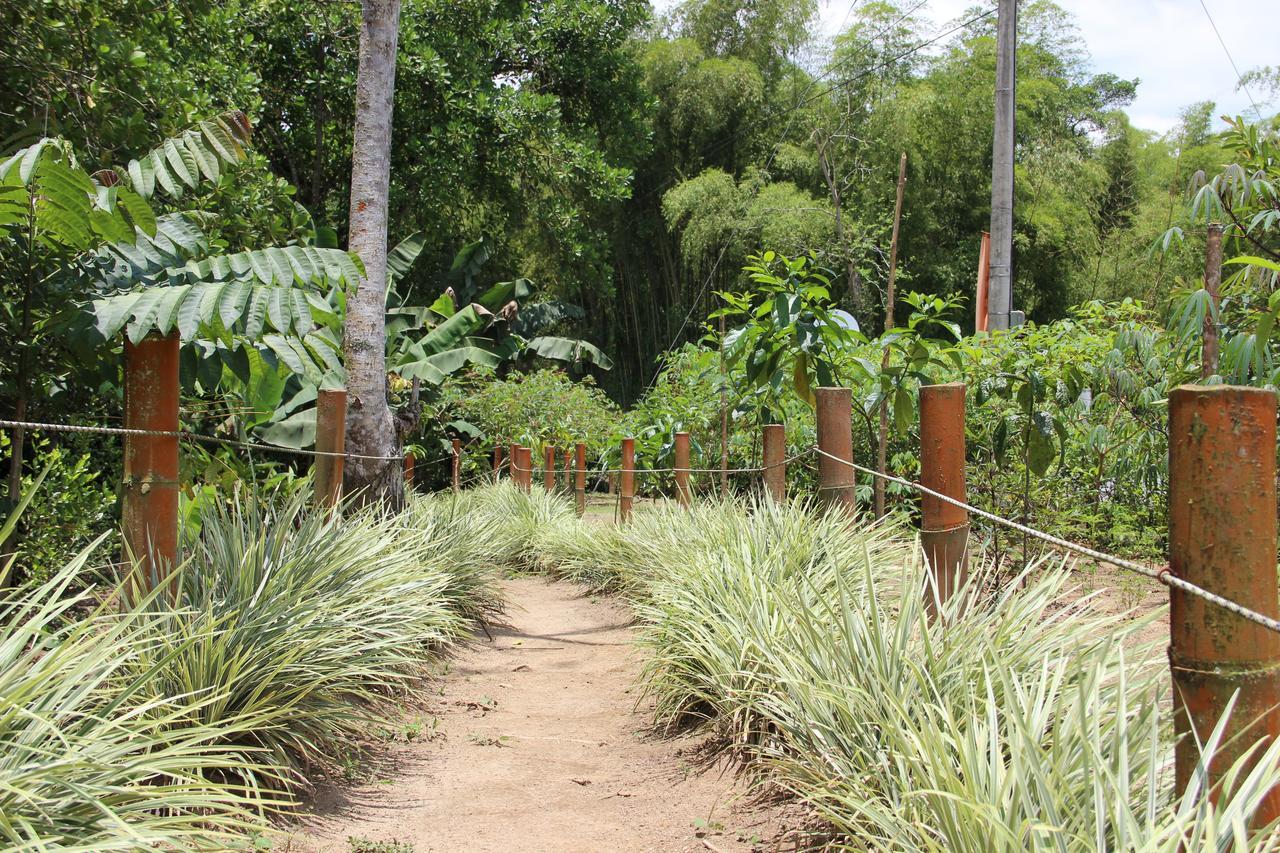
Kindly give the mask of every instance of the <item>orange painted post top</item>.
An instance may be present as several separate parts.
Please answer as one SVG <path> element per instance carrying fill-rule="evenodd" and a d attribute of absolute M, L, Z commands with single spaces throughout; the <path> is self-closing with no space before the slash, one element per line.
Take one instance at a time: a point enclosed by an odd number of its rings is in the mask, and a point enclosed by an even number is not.
<path fill-rule="evenodd" d="M 345 420 L 347 404 L 347 394 L 345 389 L 319 390 L 317 395 L 316 412 L 317 426 L 315 448 L 319 454 L 342 454 L 345 450 Z M 340 455 L 318 455 L 314 463 L 314 496 L 318 505 L 327 508 L 334 508 L 340 502 L 344 470 L 344 457 Z"/>
<path fill-rule="evenodd" d="M 509 447 L 508 461 L 509 467 L 509 475 L 513 484 L 517 485 L 520 483 L 518 470 L 519 458 L 518 452 L 520 445 L 516 443 L 511 443 Z"/>
<path fill-rule="evenodd" d="M 403 466 L 404 481 L 407 488 L 412 489 L 415 477 L 415 457 L 412 451 L 406 451 L 404 455 Z"/>
<path fill-rule="evenodd" d="M 674 460 L 676 491 L 677 502 L 682 506 L 687 508 L 691 506 L 690 474 L 690 434 L 686 432 L 676 432 L 674 438 Z"/>
<path fill-rule="evenodd" d="M 179 337 L 174 331 L 166 337 L 151 335 L 135 345 L 126 339 L 124 346 L 125 366 L 125 428 L 176 433 L 164 436 L 126 436 L 124 442 L 122 506 L 122 530 L 128 553 L 138 564 L 142 591 L 149 591 L 164 583 L 178 563 L 179 447 L 177 433 L 179 427 Z M 176 584 L 169 591 L 176 596 Z"/>
<path fill-rule="evenodd" d="M 634 438 L 626 438 L 622 440 L 621 457 L 620 519 L 624 522 L 629 521 L 631 516 L 634 496 L 635 480 L 634 468 L 635 464 Z"/>
<path fill-rule="evenodd" d="M 503 445 L 496 445 L 493 450 L 492 474 L 495 481 L 499 478 L 503 464 Z"/>
<path fill-rule="evenodd" d="M 1181 386 L 1169 394 L 1169 545 L 1171 574 L 1275 619 L 1280 616 L 1276 576 L 1276 394 L 1265 389 L 1230 386 Z M 1211 785 L 1245 750 L 1257 745 L 1264 750 L 1280 733 L 1280 636 L 1202 599 L 1171 587 L 1169 656 L 1174 688 L 1175 769 L 1176 791 L 1180 794 L 1193 781 L 1199 756 L 1192 729 L 1204 740 L 1222 715 L 1233 694 L 1240 691 L 1221 746 L 1209 769 Z M 1253 817 L 1259 827 L 1280 817 L 1280 789 L 1272 789 Z"/>
<path fill-rule="evenodd" d="M 556 449 L 554 445 L 547 445 L 544 449 L 543 480 L 544 488 L 547 493 L 554 492 L 556 484 Z"/>
<path fill-rule="evenodd" d="M 451 440 L 452 453 L 451 464 L 451 471 L 452 489 L 456 494 L 460 489 L 461 440 L 457 438 Z"/>
<path fill-rule="evenodd" d="M 962 502 L 967 502 L 965 460 L 965 413 L 966 389 L 962 382 L 920 387 L 921 485 Z M 924 590 L 926 607 L 931 616 L 936 616 L 936 604 L 950 599 L 964 582 L 967 569 L 968 511 L 924 493 L 921 498 L 921 542 L 930 565 L 934 588 Z"/>
<path fill-rule="evenodd" d="M 580 442 L 575 444 L 574 455 L 574 463 L 575 469 L 574 480 L 575 502 L 578 517 L 582 517 L 585 513 L 586 499 L 586 444 Z"/>
<path fill-rule="evenodd" d="M 768 424 L 763 427 L 762 448 L 763 486 L 766 494 L 773 503 L 783 503 L 786 499 L 786 476 L 785 453 L 786 444 L 785 427 L 781 424 Z"/>
<path fill-rule="evenodd" d="M 851 390 L 847 388 L 823 387 L 815 389 L 817 438 L 819 452 L 819 502 L 825 506 L 838 508 L 851 515 L 856 512 L 855 472 L 851 465 L 853 458 L 852 430 L 851 426 L 852 404 Z"/>

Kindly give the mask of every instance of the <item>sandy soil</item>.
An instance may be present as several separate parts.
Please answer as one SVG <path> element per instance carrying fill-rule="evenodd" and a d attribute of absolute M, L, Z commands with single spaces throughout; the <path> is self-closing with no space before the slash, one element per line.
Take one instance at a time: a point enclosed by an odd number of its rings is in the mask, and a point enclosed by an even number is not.
<path fill-rule="evenodd" d="M 640 664 L 629 613 L 618 601 L 584 596 L 569 584 L 519 577 L 504 583 L 512 606 L 510 628 L 494 630 L 492 643 L 483 638 L 462 652 L 421 716 L 428 721 L 412 742 L 396 745 L 370 782 L 354 788 L 321 792 L 314 813 L 276 849 L 313 853 L 351 850 L 348 838 L 408 843 L 416 851 L 733 851 L 780 848 L 761 839 L 787 838 L 784 810 L 762 803 L 732 771 L 700 763 L 697 739 L 658 737 L 647 729 L 645 708 L 636 709 L 635 682 Z"/>

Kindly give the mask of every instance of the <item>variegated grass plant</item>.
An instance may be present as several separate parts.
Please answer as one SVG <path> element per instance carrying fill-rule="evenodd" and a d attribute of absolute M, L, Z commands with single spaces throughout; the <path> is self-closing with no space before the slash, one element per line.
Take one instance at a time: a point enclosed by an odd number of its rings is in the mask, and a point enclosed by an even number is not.
<path fill-rule="evenodd" d="M 727 504 L 653 510 L 620 527 L 600 527 L 562 518 L 534 538 L 536 565 L 597 588 L 621 590 L 637 610 L 648 655 L 642 678 L 660 724 L 699 723 L 713 726 L 753 767 L 812 806 L 835 829 L 846 848 L 938 851 L 1258 849 L 1277 845 L 1272 829 L 1249 826 L 1260 796 L 1280 782 L 1280 744 L 1254 751 L 1255 764 L 1238 763 L 1212 805 L 1201 780 L 1181 796 L 1174 796 L 1167 664 L 1158 651 L 1135 640 L 1137 622 L 1098 614 L 1062 562 L 1042 562 L 1002 588 L 978 558 L 968 585 L 931 621 L 922 602 L 929 575 L 916 543 L 896 523 L 852 523 L 807 505 Z M 1206 762 L 1218 745 L 1222 728 L 1202 746 Z"/>

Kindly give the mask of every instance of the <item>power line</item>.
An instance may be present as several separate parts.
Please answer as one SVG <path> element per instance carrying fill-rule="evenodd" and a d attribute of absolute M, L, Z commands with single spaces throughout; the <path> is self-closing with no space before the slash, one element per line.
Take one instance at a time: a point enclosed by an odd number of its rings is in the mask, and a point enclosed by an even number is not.
<path fill-rule="evenodd" d="M 1199 0 L 1201 6 L 1236 76 L 1237 86 L 1244 90 L 1260 121 L 1264 117 L 1248 86 L 1244 81 L 1244 77 L 1236 63 L 1207 6 L 1203 0 Z"/>

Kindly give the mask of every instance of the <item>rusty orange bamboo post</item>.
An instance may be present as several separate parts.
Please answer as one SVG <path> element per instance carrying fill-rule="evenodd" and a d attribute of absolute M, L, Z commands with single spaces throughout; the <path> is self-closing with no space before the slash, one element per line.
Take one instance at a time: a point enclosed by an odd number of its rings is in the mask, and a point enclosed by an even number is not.
<path fill-rule="evenodd" d="M 499 479 L 503 465 L 503 446 L 500 444 L 494 447 L 493 452 L 492 475 L 495 482 Z"/>
<path fill-rule="evenodd" d="M 677 503 L 686 508 L 691 507 L 690 472 L 690 434 L 686 432 L 676 432 L 674 438 L 674 469 Z"/>
<path fill-rule="evenodd" d="M 631 516 L 634 496 L 635 474 L 634 470 L 635 464 L 634 438 L 626 438 L 622 440 L 621 455 L 621 481 L 619 506 L 620 510 L 620 518 L 623 523 L 629 521 Z"/>
<path fill-rule="evenodd" d="M 851 465 L 853 461 L 853 448 L 851 423 L 852 409 L 851 389 L 846 388 L 823 387 L 815 389 L 816 407 L 817 444 L 819 451 L 819 502 L 825 506 L 838 508 L 851 515 L 856 511 L 856 483 L 855 472 Z"/>
<path fill-rule="evenodd" d="M 347 404 L 347 394 L 345 389 L 319 390 L 317 395 L 316 410 L 317 427 L 315 445 L 318 454 L 314 463 L 314 495 L 316 503 L 323 508 L 333 508 L 340 503 L 344 470 L 344 458 L 341 454 L 345 452 L 345 420 Z"/>
<path fill-rule="evenodd" d="M 543 480 L 544 490 L 549 494 L 555 492 L 556 480 L 556 449 L 554 445 L 546 445 L 544 449 L 543 470 Z"/>
<path fill-rule="evenodd" d="M 575 444 L 574 455 L 574 463 L 575 467 L 574 480 L 575 504 L 578 517 L 584 517 L 586 504 L 586 444 L 580 442 Z"/>
<path fill-rule="evenodd" d="M 124 346 L 125 428 L 172 433 L 168 435 L 125 436 L 123 458 L 122 529 L 128 552 L 137 562 L 141 573 L 140 582 L 144 594 L 160 585 L 172 572 L 178 561 L 179 457 L 179 340 L 177 332 L 161 337 L 154 334 L 135 344 L 126 339 Z M 169 591 L 176 596 L 176 586 Z"/>
<path fill-rule="evenodd" d="M 1171 574 L 1274 618 L 1280 617 L 1276 577 L 1276 393 L 1262 389 L 1231 386 L 1181 386 L 1169 394 L 1169 545 Z M 1234 694 L 1239 693 L 1220 748 L 1209 767 L 1209 785 L 1216 785 L 1222 774 L 1243 752 L 1257 744 L 1264 748 L 1280 734 L 1280 636 L 1202 599 L 1171 587 L 1169 656 L 1174 689 L 1175 768 L 1176 792 L 1181 793 L 1193 781 L 1200 755 L 1192 729 L 1205 741 Z M 1280 789 L 1273 788 L 1253 816 L 1258 827 L 1280 818 Z"/>
<path fill-rule="evenodd" d="M 919 394 L 921 457 L 921 485 L 962 502 L 967 502 L 965 463 L 965 385 L 961 383 L 921 386 Z M 925 493 L 921 498 L 921 542 L 931 569 L 933 583 L 924 593 L 927 612 L 934 618 L 937 614 L 937 604 L 951 598 L 964 582 L 967 570 L 967 547 L 969 524 L 968 511 Z"/>
<path fill-rule="evenodd" d="M 412 451 L 407 450 L 404 454 L 403 465 L 403 473 L 405 485 L 407 489 L 412 489 L 415 477 L 415 457 Z"/>
<path fill-rule="evenodd" d="M 456 493 L 460 491 L 461 440 L 457 438 L 451 440 L 452 455 L 451 462 L 451 472 L 452 490 Z"/>
<path fill-rule="evenodd" d="M 783 424 L 768 424 L 763 427 L 762 450 L 763 484 L 766 495 L 773 503 L 782 503 L 786 501 L 785 428 Z"/>
<path fill-rule="evenodd" d="M 520 445 L 516 443 L 511 443 L 509 447 L 508 461 L 509 471 L 509 475 L 513 485 L 519 485 L 519 475 L 518 468 L 519 456 L 518 452 Z"/>
<path fill-rule="evenodd" d="M 513 463 L 516 473 L 518 487 L 527 493 L 531 492 L 532 476 L 532 448 L 517 446 Z"/>

